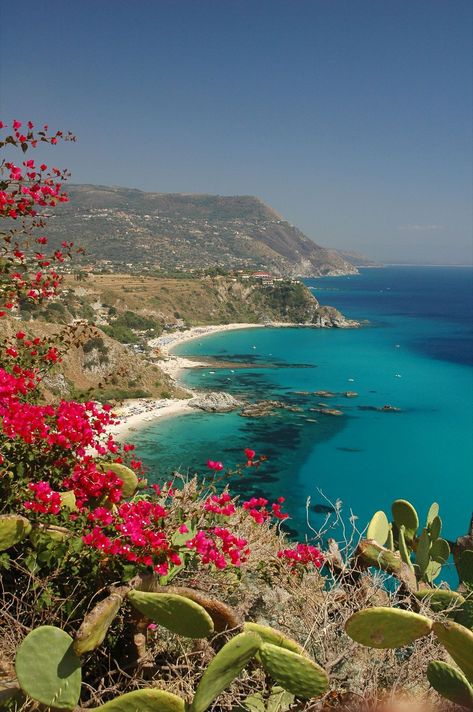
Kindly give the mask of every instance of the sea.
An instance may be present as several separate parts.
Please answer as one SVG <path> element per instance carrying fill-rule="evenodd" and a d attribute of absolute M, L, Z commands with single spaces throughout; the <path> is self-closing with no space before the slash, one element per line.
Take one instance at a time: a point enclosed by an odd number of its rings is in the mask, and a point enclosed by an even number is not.
<path fill-rule="evenodd" d="M 401 497 L 414 503 L 422 522 L 432 501 L 439 502 L 444 536 L 451 539 L 467 532 L 473 507 L 473 267 L 408 267 L 361 268 L 359 275 L 305 280 L 320 303 L 335 306 L 347 316 L 364 322 L 360 329 L 260 328 L 220 333 L 182 344 L 175 352 L 180 355 L 205 356 L 244 367 L 189 369 L 181 376 L 184 383 L 198 389 L 223 390 L 248 400 L 280 400 L 295 410 L 279 410 L 265 418 L 245 418 L 236 413 L 182 415 L 158 421 L 132 434 L 151 481 L 167 480 L 174 470 L 208 477 L 207 459 L 220 460 L 230 472 L 244 461 L 243 449 L 249 447 L 268 458 L 257 468 L 245 468 L 227 479 L 232 492 L 247 498 L 256 494 L 272 501 L 284 495 L 291 518 L 287 522 L 288 533 L 302 540 L 319 532 L 346 541 L 364 529 L 375 510 L 383 509 L 389 514 L 392 501 Z M 339 417 L 318 412 L 319 402 L 344 413 Z M 331 397 L 316 396 L 315 391 L 330 391 Z M 357 392 L 357 397 L 345 397 L 347 391 Z M 400 410 L 382 410 L 387 405 Z"/>

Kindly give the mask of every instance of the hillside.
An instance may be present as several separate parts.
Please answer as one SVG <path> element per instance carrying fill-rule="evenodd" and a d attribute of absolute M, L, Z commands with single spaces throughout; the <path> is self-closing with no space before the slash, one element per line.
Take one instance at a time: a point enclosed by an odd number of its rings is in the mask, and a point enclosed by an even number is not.
<path fill-rule="evenodd" d="M 181 270 L 185 271 L 218 267 L 235 269 L 263 268 L 283 276 L 310 276 L 352 273 L 357 269 L 335 251 L 320 247 L 257 198 L 249 196 L 235 196 L 148 193 L 133 189 L 87 185 L 72 185 L 67 187 L 71 202 L 58 206 L 48 225 L 51 241 L 58 246 L 65 238 L 81 245 L 86 251 L 85 261 L 100 267 L 126 271 Z"/>
<path fill-rule="evenodd" d="M 0 337 L 12 337 L 18 329 L 19 319 L 29 335 L 50 336 L 72 325 L 75 335 L 53 380 L 44 382 L 47 396 L 87 397 L 118 400 L 125 397 L 179 397 L 185 394 L 161 369 L 159 356 L 149 345 L 149 341 L 163 333 L 194 326 L 233 323 L 260 323 L 279 322 L 312 324 L 320 327 L 349 326 L 340 313 L 331 307 L 322 307 L 309 289 L 300 282 L 292 280 L 275 281 L 272 285 L 225 276 L 169 279 L 123 274 L 84 275 L 80 282 L 72 277 L 67 277 L 60 297 L 39 308 L 25 301 L 14 319 L 1 320 Z"/>

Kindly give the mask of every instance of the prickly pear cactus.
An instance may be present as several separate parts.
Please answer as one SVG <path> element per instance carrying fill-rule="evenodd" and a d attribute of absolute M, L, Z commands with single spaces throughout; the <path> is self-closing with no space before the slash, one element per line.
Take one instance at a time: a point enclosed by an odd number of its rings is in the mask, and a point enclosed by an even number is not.
<path fill-rule="evenodd" d="M 430 556 L 433 561 L 442 564 L 442 565 L 446 563 L 450 555 L 450 548 L 448 542 L 442 538 L 436 538 L 432 543 L 430 551 Z"/>
<path fill-rule="evenodd" d="M 122 494 L 124 498 L 129 498 L 135 493 L 138 487 L 138 479 L 134 471 L 122 464 L 118 463 L 113 463 L 103 462 L 98 465 L 98 467 L 102 472 L 111 471 L 119 477 L 123 481 Z"/>
<path fill-rule="evenodd" d="M 263 643 L 260 652 L 260 658 L 263 666 L 267 673 L 286 690 L 305 699 L 309 699 L 320 696 L 327 691 L 329 682 L 327 673 L 316 663 L 306 657 L 271 643 Z"/>
<path fill-rule="evenodd" d="M 434 519 L 438 517 L 439 511 L 439 507 L 438 503 L 434 502 L 430 507 L 427 516 L 426 524 L 428 528 L 430 528 Z"/>
<path fill-rule="evenodd" d="M 366 538 L 370 540 L 374 540 L 383 547 L 385 545 L 389 535 L 390 527 L 386 514 L 380 510 L 374 514 L 368 526 Z"/>
<path fill-rule="evenodd" d="M 399 499 L 392 503 L 392 513 L 394 522 L 399 530 L 402 525 L 405 529 L 405 536 L 406 542 L 411 543 L 415 538 L 419 525 L 419 520 L 418 515 L 414 507 L 407 500 Z"/>
<path fill-rule="evenodd" d="M 262 638 L 263 642 L 271 643 L 275 645 L 292 651 L 302 655 L 306 655 L 304 649 L 295 641 L 286 637 L 279 631 L 270 627 L 251 622 L 245 622 L 243 627 L 245 631 L 250 631 L 258 634 Z"/>
<path fill-rule="evenodd" d="M 467 549 L 462 552 L 459 557 L 457 563 L 457 571 L 461 582 L 473 588 L 473 550 L 469 550 Z"/>
<path fill-rule="evenodd" d="M 460 624 L 452 621 L 445 621 L 441 622 L 437 621 L 432 626 L 434 632 L 436 636 L 444 646 L 449 654 L 461 669 L 465 675 L 469 682 L 473 682 L 473 632 Z"/>
<path fill-rule="evenodd" d="M 442 661 L 431 661 L 428 666 L 427 671 L 427 678 L 432 687 L 443 697 L 455 703 L 468 709 L 473 709 L 473 689 L 466 678 L 460 670 Z"/>
<path fill-rule="evenodd" d="M 240 617 L 235 610 L 226 604 L 197 590 L 186 587 L 174 586 L 167 586 L 165 592 L 173 593 L 182 596 L 191 600 L 203 607 L 211 617 L 216 632 L 221 632 L 227 629 L 235 628 L 241 625 L 242 621 Z"/>
<path fill-rule="evenodd" d="M 92 712 L 96 711 L 105 712 L 185 712 L 185 703 L 181 698 L 169 692 L 153 688 L 146 688 L 139 690 L 133 691 L 120 696 L 98 707 L 90 708 Z"/>
<path fill-rule="evenodd" d="M 407 546 L 404 534 L 405 529 L 403 524 L 399 529 L 398 539 L 399 551 L 401 558 L 413 573 L 414 571 L 414 567 L 411 561 L 410 552 Z"/>
<path fill-rule="evenodd" d="M 53 626 L 42 626 L 29 633 L 20 645 L 16 654 L 15 669 L 19 684 L 24 693 L 36 701 L 53 708 L 71 710 L 77 705 L 80 696 L 81 680 L 81 672 L 80 661 L 73 649 L 73 639 L 64 631 Z"/>
<path fill-rule="evenodd" d="M 110 626 L 117 614 L 124 599 L 125 593 L 118 591 L 112 593 L 106 598 L 98 603 L 85 617 L 79 629 L 76 634 L 74 642 L 74 649 L 78 656 L 98 648 L 104 640 Z"/>
<path fill-rule="evenodd" d="M 30 522 L 24 517 L 20 515 L 10 514 L 5 515 L 0 515 L 0 551 L 8 549 L 23 540 L 29 533 L 32 527 Z"/>
<path fill-rule="evenodd" d="M 465 598 L 457 592 L 444 589 L 421 589 L 413 594 L 417 599 L 426 602 L 433 611 L 438 612 L 451 609 L 454 614 L 462 605 L 465 601 Z"/>
<path fill-rule="evenodd" d="M 76 510 L 76 498 L 74 493 L 71 489 L 71 491 L 66 491 L 60 493 L 61 506 L 71 511 Z"/>
<path fill-rule="evenodd" d="M 241 672 L 246 665 L 252 660 L 260 649 L 261 639 L 257 634 L 250 632 L 243 632 L 232 638 L 223 647 L 212 660 L 201 678 L 192 703 L 188 712 L 204 712 L 212 703 Z"/>
<path fill-rule="evenodd" d="M 166 593 L 153 593 L 133 590 L 128 593 L 128 600 L 139 612 L 173 632 L 189 638 L 203 638 L 213 632 L 214 628 L 212 619 L 203 607 L 188 598 L 176 594 Z"/>
<path fill-rule="evenodd" d="M 345 626 L 346 633 L 355 641 L 365 646 L 384 649 L 401 647 L 410 644 L 415 640 L 429 634 L 433 623 L 428 618 L 412 612 L 398 609 L 383 607 L 374 607 L 357 612 L 348 619 Z"/>

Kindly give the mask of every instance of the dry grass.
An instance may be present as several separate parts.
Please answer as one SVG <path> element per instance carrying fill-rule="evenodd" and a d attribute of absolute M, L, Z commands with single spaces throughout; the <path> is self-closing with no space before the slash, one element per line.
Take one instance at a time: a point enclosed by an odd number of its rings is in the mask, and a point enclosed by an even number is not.
<path fill-rule="evenodd" d="M 255 525 L 248 517 L 242 517 L 234 522 L 239 534 L 249 540 L 252 551 L 250 559 L 239 572 L 201 570 L 180 575 L 172 584 L 197 588 L 232 606 L 240 618 L 273 626 L 300 643 L 306 650 L 330 674 L 331 690 L 322 700 L 295 703 L 293 710 L 320 712 L 343 710 L 355 712 L 441 712 L 455 709 L 429 690 L 425 669 L 431 659 L 446 659 L 443 648 L 430 636 L 400 650 L 374 650 L 355 644 L 344 632 L 345 621 L 356 611 L 366 606 L 381 605 L 411 607 L 409 599 L 387 591 L 384 575 L 363 574 L 355 581 L 348 577 L 334 577 L 330 584 L 317 572 L 309 573 L 301 578 L 290 573 L 277 557 L 277 551 L 288 544 L 282 535 L 273 528 Z M 159 628 L 157 632 L 146 631 L 147 651 L 143 657 L 128 664 L 123 652 L 130 617 L 125 606 L 111 629 L 112 638 L 95 652 L 84 656 L 83 707 L 93 707 L 120 694 L 152 685 L 177 694 L 190 701 L 203 672 L 215 653 L 233 631 L 217 634 L 212 639 L 195 641 L 184 639 Z M 63 615 L 60 600 L 53 601 L 50 608 L 41 610 L 38 604 L 41 594 L 48 582 L 37 580 L 17 562 L 17 591 L 4 586 L 1 595 L 3 604 L 0 614 L 0 679 L 13 678 L 14 651 L 26 633 L 34 626 L 46 623 L 62 626 L 72 632 L 77 629 L 80 622 L 74 614 Z M 268 693 L 273 684 L 256 661 L 246 668 L 237 680 L 218 699 L 213 710 L 230 711 L 242 706 L 246 697 L 257 692 Z M 196 480 L 186 481 L 170 512 L 170 520 L 199 511 Z M 123 641 L 114 647 L 113 640 Z"/>

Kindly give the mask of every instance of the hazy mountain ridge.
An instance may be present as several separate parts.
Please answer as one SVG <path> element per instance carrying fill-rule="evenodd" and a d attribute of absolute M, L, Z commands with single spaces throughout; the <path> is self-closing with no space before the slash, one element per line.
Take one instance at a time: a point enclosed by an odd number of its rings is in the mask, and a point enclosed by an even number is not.
<path fill-rule="evenodd" d="M 356 268 L 335 251 L 320 247 L 255 196 L 226 196 L 198 194 L 148 193 L 134 189 L 87 185 L 72 185 L 68 187 L 70 202 L 58 207 L 48 226 L 49 234 L 54 244 L 66 239 L 72 240 L 86 249 L 85 261 L 109 261 L 114 268 L 127 266 L 134 267 L 190 270 L 218 266 L 232 269 L 263 268 L 287 276 L 314 276 L 328 274 L 343 274 L 356 272 Z"/>

